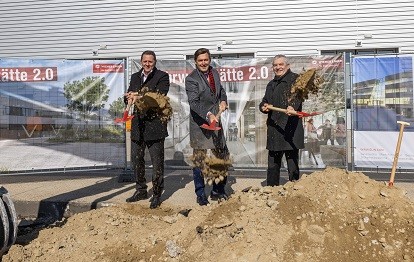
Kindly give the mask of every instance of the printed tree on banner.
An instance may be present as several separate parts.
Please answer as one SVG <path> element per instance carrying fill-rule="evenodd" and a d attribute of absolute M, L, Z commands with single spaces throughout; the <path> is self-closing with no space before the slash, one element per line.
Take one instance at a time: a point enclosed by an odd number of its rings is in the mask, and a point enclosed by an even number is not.
<path fill-rule="evenodd" d="M 341 72 L 337 72 L 334 70 L 325 70 L 322 75 L 324 82 L 317 95 L 310 95 L 308 100 L 304 101 L 304 111 L 309 112 L 319 112 L 323 111 L 324 112 L 333 111 L 337 115 L 339 111 L 343 110 L 345 106 L 345 98 L 344 80 Z"/>
<path fill-rule="evenodd" d="M 64 95 L 68 102 L 67 106 L 69 110 L 76 111 L 80 113 L 84 119 L 91 116 L 93 111 L 99 111 L 103 108 L 109 97 L 109 89 L 105 82 L 105 78 L 95 76 L 93 77 L 89 76 L 82 79 L 81 81 L 77 80 L 70 83 L 70 82 L 65 83 L 64 88 Z"/>
<path fill-rule="evenodd" d="M 326 72 L 325 76 L 326 80 L 326 84 L 322 90 L 321 94 L 321 101 L 325 106 L 325 111 L 334 111 L 337 117 L 337 112 L 343 110 L 345 107 L 345 92 L 343 74 L 335 72 L 336 71 Z"/>
<path fill-rule="evenodd" d="M 122 117 L 123 111 L 124 113 L 125 105 L 124 99 L 123 97 L 119 97 L 119 98 L 112 103 L 111 103 L 109 107 L 109 111 L 108 112 L 112 119 L 113 118 Z"/>

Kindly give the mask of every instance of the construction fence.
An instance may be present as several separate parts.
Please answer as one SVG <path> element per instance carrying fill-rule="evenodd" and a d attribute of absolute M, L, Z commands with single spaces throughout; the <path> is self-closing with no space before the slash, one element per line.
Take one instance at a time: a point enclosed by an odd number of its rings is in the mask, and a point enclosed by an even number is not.
<path fill-rule="evenodd" d="M 131 169 L 128 123 L 116 123 L 114 119 L 122 116 L 124 109 L 123 95 L 128 85 L 130 75 L 140 69 L 140 59 L 124 58 L 96 60 L 74 60 L 0 59 L 0 173 L 102 168 L 114 168 Z M 312 95 L 303 103 L 303 111 L 321 113 L 312 117 L 317 134 L 305 134 L 305 148 L 300 151 L 300 167 L 315 169 L 336 166 L 354 170 L 359 169 L 391 168 L 399 129 L 398 121 L 413 122 L 413 97 L 412 56 L 394 55 L 390 56 L 352 57 L 346 60 L 344 55 L 330 56 L 311 56 L 289 57 L 292 71 L 299 73 L 311 68 L 317 68 L 324 81 L 317 95 Z M 266 168 L 267 162 L 265 115 L 258 110 L 266 85 L 274 77 L 271 57 L 250 59 L 215 59 L 212 64 L 219 71 L 222 84 L 227 93 L 229 109 L 221 116 L 234 168 Z M 193 60 L 157 60 L 157 68 L 168 72 L 170 79 L 170 90 L 168 94 L 173 108 L 173 116 L 168 125 L 169 134 L 165 144 L 165 165 L 170 166 L 191 166 L 190 157 L 193 151 L 189 145 L 189 109 L 185 89 L 185 77 L 196 67 Z M 399 169 L 414 169 L 414 152 L 407 144 L 412 140 L 412 128 L 406 127 L 399 157 Z M 305 127 L 309 122 L 309 118 L 301 118 Z"/>

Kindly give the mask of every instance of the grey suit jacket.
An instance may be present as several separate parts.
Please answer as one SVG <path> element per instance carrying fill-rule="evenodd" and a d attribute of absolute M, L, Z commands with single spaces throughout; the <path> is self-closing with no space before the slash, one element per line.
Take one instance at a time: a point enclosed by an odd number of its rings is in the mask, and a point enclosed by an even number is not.
<path fill-rule="evenodd" d="M 199 149 L 204 149 L 225 148 L 225 141 L 223 129 L 216 131 L 207 130 L 200 127 L 203 124 L 209 124 L 207 120 L 207 113 L 210 112 L 214 114 L 217 114 L 219 110 L 219 105 L 221 101 L 227 101 L 227 96 L 225 91 L 220 82 L 220 78 L 218 72 L 212 68 L 216 90 L 215 95 L 211 90 L 206 77 L 197 69 L 195 69 L 186 77 L 185 82 L 186 91 L 190 108 L 190 144 L 192 148 Z M 218 126 L 222 126 L 220 121 Z"/>

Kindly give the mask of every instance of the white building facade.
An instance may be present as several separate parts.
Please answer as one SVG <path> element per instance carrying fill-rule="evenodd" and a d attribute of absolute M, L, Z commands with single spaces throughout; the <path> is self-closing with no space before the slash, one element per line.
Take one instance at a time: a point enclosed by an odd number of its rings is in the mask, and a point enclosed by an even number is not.
<path fill-rule="evenodd" d="M 232 153 L 237 152 L 234 167 L 265 167 L 267 158 L 264 116 L 257 109 L 268 81 L 272 78 L 271 59 L 275 54 L 285 54 L 291 58 L 293 72 L 299 72 L 306 67 L 320 65 L 325 68 L 337 68 L 324 73 L 331 92 L 337 95 L 330 101 L 337 106 L 332 108 L 310 100 L 304 111 L 330 111 L 313 120 L 319 126 L 327 119 L 334 121 L 340 118 L 347 118 L 347 145 L 330 144 L 314 150 L 305 146 L 301 163 L 303 167 L 321 168 L 330 165 L 346 166 L 350 169 L 359 168 L 353 151 L 358 145 L 354 142 L 354 126 L 351 104 L 357 104 L 365 92 L 354 94 L 353 89 L 365 83 L 378 83 L 377 78 L 385 78 L 370 65 L 377 64 L 379 68 L 400 66 L 398 56 L 411 56 L 414 52 L 414 5 L 408 0 L 387 1 L 383 0 L 340 0 L 335 2 L 324 0 L 317 2 L 308 0 L 238 1 L 229 0 L 196 2 L 188 0 L 119 0 L 115 1 L 105 0 L 23 0 L 15 3 L 0 1 L 1 36 L 0 41 L 0 140 L 12 139 L 12 144 L 40 141 L 48 146 L 50 138 L 63 136 L 63 130 L 71 137 L 89 136 L 89 129 L 97 126 L 104 138 L 105 128 L 114 126 L 108 107 L 116 107 L 116 99 L 123 95 L 131 73 L 139 70 L 139 55 L 146 50 L 154 50 L 159 61 L 157 67 L 169 71 L 171 84 L 169 95 L 176 104 L 169 130 L 170 135 L 166 144 L 167 160 L 175 163 L 177 153 L 190 156 L 188 121 L 189 110 L 185 97 L 184 79 L 188 69 L 194 67 L 193 52 L 201 47 L 210 49 L 216 66 L 241 71 L 246 78 L 221 80 L 229 95 L 227 136 Z M 101 73 L 94 70 L 102 65 L 122 69 L 108 72 L 105 79 L 112 94 L 104 109 L 95 107 L 94 115 L 68 113 L 63 90 L 66 83 L 80 81 Z M 129 166 L 128 141 L 123 149 L 112 142 L 104 150 L 101 141 L 97 141 L 100 147 L 92 154 L 86 145 L 80 161 L 76 160 L 73 169 L 85 159 L 83 166 Z M 413 63 L 404 62 L 405 68 L 387 73 L 397 87 L 388 95 L 392 105 L 404 105 L 403 111 L 394 106 L 393 117 L 412 122 L 412 92 L 401 95 L 402 90 L 395 83 L 412 83 Z M 355 86 L 351 83 L 354 76 L 350 54 L 398 57 L 390 63 L 385 59 L 360 67 L 369 71 L 369 77 Z M 31 72 L 36 81 L 21 81 L 10 76 L 17 70 Z M 389 154 L 383 166 L 387 167 L 392 157 L 392 144 L 384 146 Z M 8 167 L 6 158 L 1 156 L 0 170 L 15 171 Z M 403 156 L 405 163 L 411 163 L 414 155 L 410 151 Z M 60 151 L 73 156 L 72 148 L 65 145 Z M 364 144 L 363 159 L 365 152 L 372 152 L 373 145 Z M 373 160 L 363 167 L 378 167 Z M 37 166 L 26 166 L 19 169 L 37 170 Z M 359 139 L 366 142 L 371 132 Z M 118 75 L 116 82 L 111 80 L 113 75 Z M 48 78 L 47 72 L 52 72 L 54 77 Z M 395 124 L 394 118 L 387 122 Z M 71 164 L 60 164 L 67 168 Z M 371 154 L 372 160 L 378 156 Z M 381 120 L 376 116 L 370 119 Z M 411 165 L 403 168 L 413 169 Z"/>
<path fill-rule="evenodd" d="M 327 1 L 300 0 L 286 1 L 279 0 L 261 1 L 256 0 L 246 1 L 224 0 L 198 1 L 184 0 L 156 0 L 152 1 L 136 0 L 75 0 L 69 1 L 55 0 L 0 1 L 0 16 L 2 37 L 0 39 L 0 58 L 64 58 L 71 59 L 94 58 L 115 58 L 137 56 L 144 50 L 151 49 L 157 53 L 159 59 L 184 59 L 198 48 L 205 47 L 224 57 L 229 56 L 269 57 L 279 53 L 290 55 L 316 55 L 338 50 L 350 50 L 362 53 L 368 50 L 377 50 L 384 53 L 414 53 L 414 6 L 410 0 L 387 1 L 383 0 L 349 0 Z"/>

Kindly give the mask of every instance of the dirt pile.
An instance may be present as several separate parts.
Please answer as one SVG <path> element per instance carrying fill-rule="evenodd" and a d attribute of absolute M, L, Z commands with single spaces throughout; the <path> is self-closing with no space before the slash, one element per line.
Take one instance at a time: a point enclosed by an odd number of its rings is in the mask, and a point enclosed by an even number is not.
<path fill-rule="evenodd" d="M 215 202 L 205 207 L 198 207 L 193 210 L 172 208 L 163 204 L 160 209 L 152 210 L 138 204 L 133 204 L 103 208 L 76 215 L 70 218 L 61 226 L 42 230 L 30 243 L 25 243 L 25 236 L 20 236 L 19 244 L 15 244 L 3 258 L 3 262 L 12 261 L 414 261 L 414 205 L 398 187 L 389 188 L 385 183 L 372 180 L 360 173 L 349 173 L 340 169 L 327 168 L 326 170 L 305 175 L 296 183 L 289 182 L 282 186 L 275 187 L 247 188 L 240 192 L 235 192 L 227 202 Z"/>

